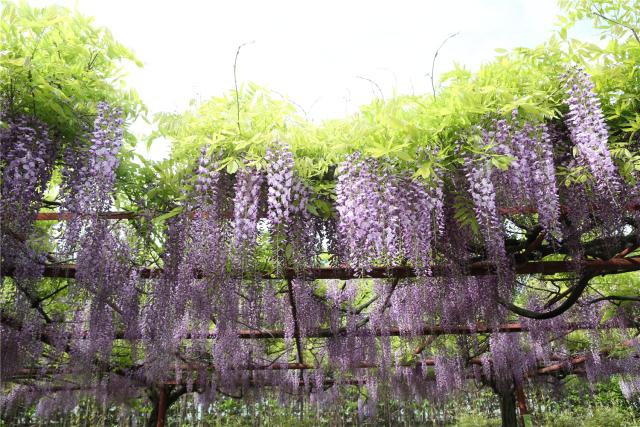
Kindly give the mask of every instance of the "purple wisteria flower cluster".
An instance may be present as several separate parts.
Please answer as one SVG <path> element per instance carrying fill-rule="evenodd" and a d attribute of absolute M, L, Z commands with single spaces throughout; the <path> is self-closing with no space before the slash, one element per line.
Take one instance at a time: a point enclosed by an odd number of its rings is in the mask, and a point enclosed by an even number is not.
<path fill-rule="evenodd" d="M 502 218 L 498 210 L 496 198 L 496 189 L 491 178 L 492 174 L 492 169 L 489 161 L 482 159 L 474 161 L 466 159 L 465 163 L 466 175 L 477 221 L 485 241 L 490 260 L 498 261 L 506 259 L 506 250 L 504 244 L 502 225 Z"/>
<path fill-rule="evenodd" d="M 28 234 L 39 208 L 50 177 L 57 149 L 49 134 L 47 126 L 34 119 L 23 116 L 7 119 L 7 128 L 0 128 L 0 164 L 2 168 L 2 197 L 0 201 L 0 212 L 3 218 L 9 219 L 14 231 L 23 234 Z"/>
<path fill-rule="evenodd" d="M 493 158 L 478 155 L 468 156 L 465 160 L 465 174 L 478 225 L 483 238 L 488 257 L 496 264 L 503 283 L 509 284 L 513 280 L 504 242 L 504 227 L 501 209 L 508 213 L 513 208 L 533 209 L 538 215 L 538 221 L 550 241 L 562 238 L 560 219 L 561 214 L 559 193 L 556 177 L 552 139 L 546 125 L 527 121 L 519 122 L 517 111 L 513 111 L 511 122 L 505 119 L 494 120 L 487 129 L 479 129 L 482 148 L 487 149 L 502 157 L 498 162 L 499 168 L 493 164 Z"/>
<path fill-rule="evenodd" d="M 79 172 L 78 182 L 74 185 L 81 185 L 74 197 L 75 207 L 82 209 L 81 213 L 93 214 L 106 211 L 110 208 L 112 191 L 115 183 L 117 169 L 119 162 L 117 156 L 123 144 L 123 123 L 122 110 L 114 108 L 105 103 L 99 103 L 93 129 L 90 138 L 91 145 L 86 157 L 87 161 Z"/>
<path fill-rule="evenodd" d="M 313 259 L 316 244 L 317 224 L 312 219 L 308 209 L 311 191 L 304 183 L 294 168 L 293 154 L 288 144 L 277 142 L 267 149 L 265 158 L 268 162 L 266 170 L 267 186 L 267 217 L 271 238 L 274 243 L 276 261 L 279 266 L 285 263 L 291 264 L 308 263 Z"/>
<path fill-rule="evenodd" d="M 267 202 L 268 210 L 267 215 L 272 230 L 276 233 L 289 225 L 292 207 L 292 190 L 294 183 L 294 167 L 293 156 L 288 145 L 283 143 L 278 143 L 268 149 L 265 158 L 267 162 L 267 174 L 268 196 Z"/>
<path fill-rule="evenodd" d="M 248 169 L 240 171 L 236 174 L 236 181 L 234 189 L 234 198 L 233 241 L 232 245 L 238 256 L 236 257 L 241 261 L 251 257 L 252 252 L 257 243 L 259 212 L 260 194 L 264 179 L 264 175 L 257 171 Z"/>
<path fill-rule="evenodd" d="M 65 232 L 66 247 L 69 251 L 76 245 L 81 236 L 83 228 L 89 227 L 87 220 L 91 223 L 97 219 L 98 214 L 108 211 L 111 207 L 112 201 L 112 193 L 116 179 L 116 172 L 119 162 L 117 156 L 123 144 L 124 132 L 122 112 L 119 108 L 111 107 L 108 103 L 100 102 L 97 107 L 97 112 L 93 128 L 89 136 L 90 147 L 85 151 L 80 144 L 68 148 L 64 156 L 67 161 L 63 172 L 62 195 L 62 210 L 70 213 L 74 216 L 68 223 Z"/>
<path fill-rule="evenodd" d="M 62 204 L 61 211 L 73 214 L 64 231 L 64 250 L 75 257 L 77 286 L 70 293 L 77 297 L 83 293 L 89 296 L 85 309 L 86 314 L 78 321 L 88 329 L 86 343 L 73 343 L 72 359 L 77 361 L 79 366 L 89 365 L 92 360 L 108 360 L 111 354 L 115 328 L 114 311 L 119 312 L 128 335 L 137 335 L 138 309 L 137 299 L 120 303 L 117 299 L 121 292 L 131 293 L 131 278 L 137 276 L 131 269 L 132 252 L 126 241 L 126 230 L 109 224 L 100 214 L 109 211 L 112 205 L 112 194 L 116 180 L 116 172 L 119 162 L 117 156 L 123 144 L 124 133 L 122 111 L 105 103 L 98 103 L 93 130 L 87 135 L 89 146 L 85 147 L 85 142 L 79 139 L 75 144 L 69 144 L 63 155 L 65 162 L 62 172 L 63 181 L 61 187 Z"/>
<path fill-rule="evenodd" d="M 560 224 L 560 203 L 555 170 L 553 144 L 546 124 L 527 122 L 517 123 L 517 109 L 512 114 L 513 124 L 504 119 L 494 122 L 494 129 L 484 132 L 484 143 L 488 145 L 495 141 L 495 151 L 499 154 L 508 156 L 513 159 L 505 171 L 493 170 L 491 176 L 497 189 L 499 200 L 503 207 L 526 206 L 536 209 L 539 217 L 539 223 L 547 233 L 557 239 L 561 237 Z"/>
<path fill-rule="evenodd" d="M 587 232 L 602 240 L 587 211 L 578 224 L 571 212 L 584 207 L 589 193 L 580 185 L 574 198 L 563 194 L 563 203 L 577 201 L 562 224 L 555 163 L 565 166 L 561 143 L 547 125 L 523 120 L 516 114 L 474 130 L 480 137 L 481 150 L 436 169 L 429 183 L 416 179 L 391 158 L 371 159 L 358 152 L 348 155 L 335 171 L 335 204 L 325 186 L 315 195 L 313 182 L 296 169 L 292 149 L 285 143 L 272 144 L 266 152 L 266 169 L 241 165 L 234 174 L 221 171 L 223 153 L 204 147 L 191 175 L 185 177 L 182 212 L 157 225 L 166 234 L 158 258 L 136 245 L 159 242 L 132 238 L 132 226 L 109 222 L 101 215 L 112 208 L 119 151 L 124 144 L 122 112 L 101 102 L 89 140 L 70 144 L 62 159 L 62 210 L 72 214 L 65 232 L 75 267 L 74 282 L 59 300 L 75 304 L 75 312 L 51 319 L 34 310 L 40 289 L 31 286 L 43 271 L 44 261 L 3 241 L 3 261 L 11 259 L 16 319 L 10 326 L 2 324 L 2 376 L 19 374 L 23 368 L 41 361 L 45 345 L 52 364 L 70 361 L 81 382 L 109 395 L 120 386 L 129 394 L 129 381 L 156 388 L 175 381 L 175 390 L 199 391 L 207 403 L 220 391 L 228 394 L 252 392 L 263 386 L 279 392 L 283 401 L 308 391 L 312 402 L 337 402 L 338 388 L 356 379 L 368 392 L 357 404 L 362 418 L 375 414 L 378 398 L 389 391 L 416 399 L 434 398 L 464 390 L 470 377 L 505 394 L 543 367 L 569 356 L 566 336 L 573 321 L 589 325 L 586 336 L 592 344 L 583 358 L 589 380 L 614 372 L 636 372 L 640 363 L 629 358 L 607 363 L 601 344 L 621 332 L 600 330 L 609 302 L 580 306 L 545 321 L 517 319 L 506 308 L 516 292 L 526 298 L 549 290 L 535 281 L 549 280 L 550 275 L 515 281 L 516 268 L 528 267 L 521 259 L 540 261 L 559 246 L 575 259 Z M 20 117 L 0 131 L 3 158 L 2 215 L 15 211 L 18 224 L 31 224 L 50 177 L 55 150 L 46 126 Z M 588 75 L 578 69 L 567 75 L 570 111 L 567 121 L 577 161 L 596 178 L 593 189 L 612 195 L 619 191 L 617 173 L 606 147 L 606 127 Z M 115 380 L 97 369 L 113 362 L 122 340 L 126 341 L 127 375 Z M 542 312 L 563 304 L 530 297 L 527 309 Z M 418 161 L 439 158 L 429 147 L 418 149 Z M 455 214 L 472 212 L 479 229 Z M 552 295 L 560 295 L 562 285 L 575 290 L 570 274 Z M 134 262 L 145 257 L 154 263 L 147 269 L 138 268 Z M 48 414 L 52 400 L 42 400 L 38 412 Z M 521 230 L 547 239 L 520 237 Z M 525 207 L 512 216 L 507 209 Z M 638 384 L 627 382 L 628 394 Z M 320 276 L 346 279 L 317 280 Z"/>
<path fill-rule="evenodd" d="M 372 159 L 364 159 L 360 153 L 353 153 L 337 168 L 336 201 L 336 208 L 338 215 L 337 229 L 343 252 L 342 257 L 352 266 L 358 268 L 366 268 L 378 263 L 398 262 L 402 260 L 410 260 L 416 268 L 428 269 L 428 265 L 431 260 L 432 242 L 435 236 L 442 228 L 443 205 L 441 187 L 431 188 L 425 184 L 413 180 L 405 174 L 395 173 L 392 168 Z"/>
<path fill-rule="evenodd" d="M 575 147 L 574 153 L 578 164 L 585 167 L 593 176 L 594 180 L 593 184 L 599 193 L 615 200 L 620 190 L 620 179 L 608 148 L 608 129 L 605 121 L 600 102 L 594 90 L 594 84 L 589 74 L 580 67 L 574 67 L 562 76 L 567 96 L 566 103 L 570 107 L 565 121 L 569 131 L 571 140 Z"/>
<path fill-rule="evenodd" d="M 194 193 L 196 200 L 196 204 L 200 210 L 205 209 L 218 209 L 219 188 L 218 181 L 220 177 L 220 173 L 216 169 L 208 152 L 210 147 L 206 146 L 201 149 L 201 154 L 198 162 L 198 166 L 195 172 L 195 179 Z"/>
<path fill-rule="evenodd" d="M 43 329 L 41 315 L 32 310 L 34 297 L 44 270 L 45 256 L 38 247 L 27 243 L 28 239 L 34 236 L 34 223 L 51 176 L 58 144 L 52 137 L 47 126 L 36 119 L 22 115 L 7 117 L 0 113 L 0 119 L 6 125 L 0 128 L 0 174 L 1 178 L 0 217 L 1 222 L 0 231 L 0 283 L 4 293 L 6 289 L 5 272 L 8 268 L 13 269 L 11 286 L 16 288 L 15 298 L 11 307 L 16 313 L 22 327 L 18 329 L 0 325 L 1 346 L 0 351 L 0 371 L 3 377 L 15 372 L 29 363 L 35 363 L 39 358 L 44 345 L 37 338 Z"/>
<path fill-rule="evenodd" d="M 438 392 L 444 396 L 453 392 L 462 390 L 465 383 L 465 370 L 461 359 L 459 356 L 437 355 L 435 358 L 435 367 L 436 385 Z"/>
<path fill-rule="evenodd" d="M 344 260 L 357 269 L 365 267 L 382 252 L 383 240 L 383 224 L 378 217 L 379 208 L 386 207 L 382 201 L 377 190 L 381 188 L 380 178 L 372 171 L 375 162 L 365 162 L 359 153 L 353 153 L 336 170 L 337 177 L 336 190 L 336 208 L 338 216 L 337 230 L 340 237 Z"/>

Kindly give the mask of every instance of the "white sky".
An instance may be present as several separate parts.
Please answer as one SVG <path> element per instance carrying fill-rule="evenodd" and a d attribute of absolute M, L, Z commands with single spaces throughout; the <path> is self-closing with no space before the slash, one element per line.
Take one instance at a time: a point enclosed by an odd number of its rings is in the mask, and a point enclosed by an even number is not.
<path fill-rule="evenodd" d="M 435 75 L 450 69 L 455 61 L 474 69 L 495 56 L 495 49 L 538 45 L 549 36 L 560 12 L 555 0 L 526 0 L 376 1 L 334 0 L 316 1 L 250 1 L 72 0 L 30 0 L 35 6 L 55 3 L 77 8 L 83 13 L 94 17 L 97 25 L 108 27 L 117 39 L 133 50 L 145 66 L 141 69 L 131 68 L 127 80 L 130 86 L 136 88 L 152 114 L 163 111 L 179 111 L 185 109 L 191 99 L 202 99 L 221 94 L 233 88 L 233 63 L 237 47 L 243 43 L 256 41 L 242 49 L 238 65 L 238 81 L 252 81 L 285 95 L 304 108 L 310 119 L 318 121 L 350 114 L 377 95 L 377 89 L 369 82 L 357 76 L 375 80 L 386 98 L 398 93 L 422 93 L 431 91 L 429 74 L 434 53 L 446 36 L 456 32 L 461 33 L 448 41 L 438 56 Z M 161 158 L 167 154 L 167 144 L 153 144 L 151 158 Z M 150 126 L 139 120 L 132 128 L 133 133 L 144 134 L 150 132 Z"/>

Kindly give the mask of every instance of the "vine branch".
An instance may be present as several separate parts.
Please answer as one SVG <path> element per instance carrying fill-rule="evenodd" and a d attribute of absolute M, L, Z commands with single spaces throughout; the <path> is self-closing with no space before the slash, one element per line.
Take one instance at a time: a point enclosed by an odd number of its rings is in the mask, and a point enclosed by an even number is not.
<path fill-rule="evenodd" d="M 238 133 L 240 137 L 241 135 L 240 111 L 239 89 L 238 87 L 237 76 L 237 65 L 238 59 L 241 49 L 245 46 L 256 42 L 255 41 L 247 42 L 242 44 L 238 46 L 235 57 L 234 61 L 233 70 L 235 91 L 236 97 L 237 121 Z"/>
<path fill-rule="evenodd" d="M 433 57 L 430 77 L 433 94 L 434 99 L 434 101 L 436 97 L 436 93 L 434 80 L 434 76 L 436 60 L 438 56 L 440 51 L 449 40 L 461 33 L 457 32 L 450 35 L 444 39 L 436 51 Z"/>
<path fill-rule="evenodd" d="M 595 15 L 603 19 L 616 25 L 618 25 L 629 30 L 632 34 L 638 43 L 640 44 L 640 36 L 637 29 L 629 25 L 620 22 L 608 17 L 602 13 L 602 11 L 596 8 L 596 11 L 593 12 Z"/>

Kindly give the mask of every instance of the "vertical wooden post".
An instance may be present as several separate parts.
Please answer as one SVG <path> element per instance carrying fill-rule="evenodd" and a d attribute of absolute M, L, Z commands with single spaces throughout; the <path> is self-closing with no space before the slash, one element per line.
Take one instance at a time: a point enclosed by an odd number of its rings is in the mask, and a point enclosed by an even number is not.
<path fill-rule="evenodd" d="M 156 427 L 165 427 L 167 410 L 168 395 L 166 386 L 162 385 L 159 390 L 158 409 L 157 416 L 157 420 Z"/>
<path fill-rule="evenodd" d="M 521 425 L 524 427 L 526 427 L 526 416 L 528 413 L 526 398 L 522 384 L 517 384 L 515 390 Z"/>

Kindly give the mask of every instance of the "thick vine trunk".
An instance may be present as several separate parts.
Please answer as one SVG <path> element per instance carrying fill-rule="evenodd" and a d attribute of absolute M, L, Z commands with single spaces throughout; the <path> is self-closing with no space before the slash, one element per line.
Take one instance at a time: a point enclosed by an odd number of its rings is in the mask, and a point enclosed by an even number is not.
<path fill-rule="evenodd" d="M 182 395 L 186 393 L 186 388 L 183 386 L 176 388 L 166 385 L 161 385 L 156 388 L 149 391 L 149 396 L 152 406 L 152 411 L 146 425 L 148 427 L 165 427 L 167 423 L 166 419 L 168 410 Z"/>
<path fill-rule="evenodd" d="M 502 390 L 497 392 L 500 399 L 500 404 L 502 424 L 503 427 L 518 427 L 516 397 L 512 388 L 508 390 Z"/>
<path fill-rule="evenodd" d="M 155 396 L 151 397 L 152 411 L 147 421 L 146 426 L 147 427 L 156 427 L 158 418 L 158 406 L 159 396 L 157 395 L 153 395 Z"/>

